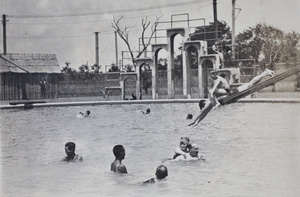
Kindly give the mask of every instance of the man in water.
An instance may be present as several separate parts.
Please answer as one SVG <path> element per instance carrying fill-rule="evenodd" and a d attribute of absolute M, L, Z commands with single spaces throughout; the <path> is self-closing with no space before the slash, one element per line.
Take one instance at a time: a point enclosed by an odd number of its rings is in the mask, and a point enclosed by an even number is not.
<path fill-rule="evenodd" d="M 162 165 L 161 165 L 157 167 L 155 175 L 157 176 L 155 177 L 143 182 L 144 183 L 154 183 L 158 181 L 160 181 L 166 177 L 168 176 L 168 170 L 166 166 Z"/>
<path fill-rule="evenodd" d="M 229 95 L 233 93 L 229 88 L 229 85 L 227 86 L 228 83 L 225 78 L 218 76 L 217 75 L 217 71 L 213 71 L 212 70 L 211 75 L 214 80 L 214 85 L 213 89 L 210 90 L 210 95 L 208 99 L 202 99 L 199 101 L 200 113 L 195 119 L 194 122 L 190 123 L 188 126 L 194 125 L 195 126 L 202 120 L 203 120 L 212 109 L 216 109 L 220 104 L 218 101 L 217 95 Z M 274 75 L 274 71 L 265 68 L 264 72 L 259 75 L 255 76 L 249 83 L 246 83 L 238 87 L 236 91 L 240 92 L 260 82 L 262 78 L 266 76 L 270 76 L 273 77 Z"/>
<path fill-rule="evenodd" d="M 125 157 L 125 150 L 123 146 L 121 145 L 116 145 L 115 147 L 114 145 L 113 152 L 114 156 L 115 154 L 115 159 L 111 164 L 111 171 L 113 171 L 119 173 L 127 173 L 127 169 L 126 169 L 125 165 L 124 165 L 121 163 L 122 161 Z"/>
<path fill-rule="evenodd" d="M 67 142 L 65 145 L 65 152 L 67 156 L 61 161 L 71 162 L 75 162 L 82 161 L 83 159 L 82 157 L 76 154 L 75 155 L 75 150 L 76 146 L 75 143 L 71 142 Z"/>

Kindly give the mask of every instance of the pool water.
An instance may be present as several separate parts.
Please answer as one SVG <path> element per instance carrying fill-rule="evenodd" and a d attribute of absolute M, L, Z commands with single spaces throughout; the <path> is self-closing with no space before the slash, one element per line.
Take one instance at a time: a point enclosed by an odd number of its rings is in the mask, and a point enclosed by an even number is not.
<path fill-rule="evenodd" d="M 257 103 L 245 104 L 237 103 L 221 107 L 211 113 L 196 127 L 187 127 L 191 120 L 184 119 L 188 113 L 195 115 L 199 112 L 198 104 L 175 104 L 146 104 L 60 107 L 36 108 L 29 110 L 14 109 L 1 111 L 1 196 L 125 196 L 250 196 L 300 196 L 300 104 L 287 104 Z M 206 161 L 178 162 L 165 160 L 173 156 L 175 147 L 179 146 L 179 139 L 183 136 L 187 136 L 200 147 L 200 154 L 204 156 Z M 116 174 L 110 171 L 110 165 L 114 158 L 112 151 L 113 145 L 122 144 L 126 150 L 126 155 L 123 163 L 127 168 L 129 174 L 125 175 Z M 64 144 L 69 141 L 76 142 L 76 153 L 82 156 L 84 161 L 80 163 L 63 163 L 59 161 L 65 156 Z M 154 177 L 156 167 L 162 164 L 168 167 L 169 175 L 166 180 L 153 184 L 141 184 L 141 182 Z M 91 110 L 91 117 L 80 119 L 76 118 L 77 112 Z M 145 115 L 138 111 L 151 108 L 151 114 Z"/>

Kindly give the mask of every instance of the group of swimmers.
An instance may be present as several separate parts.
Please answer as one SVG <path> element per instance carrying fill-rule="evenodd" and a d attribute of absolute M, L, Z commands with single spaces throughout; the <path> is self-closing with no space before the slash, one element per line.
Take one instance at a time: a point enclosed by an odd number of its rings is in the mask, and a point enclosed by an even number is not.
<path fill-rule="evenodd" d="M 199 149 L 197 145 L 192 143 L 190 143 L 190 139 L 187 137 L 181 137 L 179 147 L 175 147 L 174 153 L 175 153 L 172 159 L 174 161 L 181 161 L 183 160 L 187 161 L 200 160 L 204 161 L 205 159 L 201 156 L 198 155 Z M 125 149 L 123 145 L 115 145 L 112 150 L 115 157 L 115 159 L 111 164 L 111 171 L 118 173 L 128 173 L 126 167 L 122 162 L 125 158 Z M 65 145 L 65 152 L 67 156 L 61 160 L 64 162 L 81 162 L 83 161 L 83 157 L 79 155 L 76 154 L 75 151 L 76 146 L 74 142 L 67 142 Z M 168 176 L 168 170 L 166 166 L 164 165 L 160 165 L 156 168 L 155 177 L 151 178 L 143 182 L 144 183 L 154 183 L 158 181 L 160 181 L 164 179 Z"/>
<path fill-rule="evenodd" d="M 227 81 L 224 77 L 218 75 L 218 71 L 211 71 L 210 74 L 214 82 L 213 81 L 214 86 L 209 92 L 210 94 L 208 99 L 201 99 L 199 102 L 200 113 L 196 117 L 194 121 L 187 126 L 196 125 L 202 120 L 203 120 L 212 109 L 216 109 L 220 104 L 218 100 L 224 96 L 232 95 L 233 93 L 242 91 L 258 83 L 263 77 L 268 76 L 274 76 L 274 71 L 268 70 L 270 69 L 265 69 L 263 73 L 255 77 L 248 83 L 244 84 L 240 86 L 235 90 L 231 90 L 229 85 Z M 193 160 L 205 160 L 203 157 L 198 155 L 199 149 L 196 144 L 190 143 L 190 139 L 187 137 L 181 137 L 179 147 L 175 148 L 175 154 L 172 159 L 175 161 L 184 160 L 188 161 Z M 127 170 L 124 164 L 122 164 L 122 161 L 125 157 L 125 148 L 121 145 L 117 145 L 113 147 L 113 152 L 115 159 L 111 164 L 111 171 L 118 173 L 127 173 Z M 75 153 L 75 143 L 69 142 L 65 144 L 65 152 L 67 156 L 62 160 L 68 162 L 73 161 L 83 161 L 83 158 Z M 162 180 L 168 176 L 168 170 L 166 166 L 160 164 L 157 168 L 155 173 L 156 177 L 143 182 L 144 183 L 153 183 Z M 80 112 L 77 116 L 79 118 L 84 118 L 90 116 L 90 111 L 88 110 L 84 113 Z M 150 107 L 146 111 L 142 111 L 143 114 L 150 114 Z M 188 113 L 187 119 L 192 119 L 193 115 Z"/>
<path fill-rule="evenodd" d="M 124 164 L 122 164 L 122 160 L 125 159 L 125 148 L 121 145 L 117 145 L 113 147 L 113 153 L 115 157 L 115 159 L 111 164 L 111 171 L 118 173 L 127 173 L 127 170 Z M 83 157 L 75 153 L 76 146 L 74 142 L 67 142 L 65 145 L 65 152 L 67 156 L 60 161 L 65 162 L 81 162 L 83 161 Z M 156 177 L 154 178 L 149 179 L 143 182 L 144 183 L 154 183 L 163 179 L 167 177 L 168 175 L 168 170 L 166 166 L 162 165 L 161 165 L 159 166 L 158 166 L 155 173 Z"/>

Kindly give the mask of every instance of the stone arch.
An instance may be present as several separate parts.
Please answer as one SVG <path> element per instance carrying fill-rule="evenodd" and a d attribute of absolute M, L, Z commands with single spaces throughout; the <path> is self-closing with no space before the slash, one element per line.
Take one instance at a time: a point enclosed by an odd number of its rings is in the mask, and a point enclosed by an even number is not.
<path fill-rule="evenodd" d="M 197 59 L 197 69 L 199 69 L 200 59 L 200 57 L 207 54 L 207 42 L 205 41 L 188 41 L 184 43 L 183 48 L 183 90 L 184 95 L 187 95 L 187 98 L 191 98 L 192 91 L 191 90 L 191 55 L 192 57 L 191 52 L 192 50 L 196 52 L 195 58 Z M 198 76 L 197 80 L 198 82 L 200 78 Z M 198 85 L 199 87 L 196 89 L 200 89 L 202 88 Z"/>
<path fill-rule="evenodd" d="M 173 77 L 174 69 L 174 41 L 175 37 L 177 34 L 181 35 L 182 39 L 182 43 L 186 42 L 188 40 L 190 31 L 188 28 L 170 28 L 172 29 L 167 29 L 167 33 L 168 51 L 168 58 L 167 56 L 168 62 L 167 74 L 168 82 L 168 98 L 170 99 L 175 98 L 174 75 Z"/>
<path fill-rule="evenodd" d="M 158 85 L 157 87 L 158 81 L 158 56 L 159 52 L 163 49 L 166 51 L 168 51 L 168 45 L 166 44 L 153 44 L 152 47 L 152 57 L 153 61 L 152 72 L 152 97 L 153 99 L 157 99 L 158 97 Z"/>
<path fill-rule="evenodd" d="M 137 72 L 136 70 L 137 74 L 137 78 L 136 82 L 137 80 L 136 87 L 137 91 L 136 95 L 137 99 L 142 99 L 142 91 L 141 84 L 142 86 L 141 68 L 145 65 L 149 65 L 149 67 L 153 69 L 152 63 L 152 59 L 150 58 L 137 58 L 136 60 Z"/>
<path fill-rule="evenodd" d="M 127 73 L 121 73 L 120 76 L 120 85 L 122 93 L 122 99 L 125 100 L 125 95 L 126 97 L 125 93 L 126 87 L 126 80 L 131 79 L 133 79 L 136 83 L 135 95 L 137 95 L 138 90 L 137 87 L 137 73 L 133 72 L 129 72 Z"/>
<path fill-rule="evenodd" d="M 212 83 L 212 79 L 210 77 L 210 71 L 214 69 L 217 70 L 220 64 L 219 59 L 219 55 L 217 54 L 208 54 L 210 55 L 206 55 L 200 56 L 198 73 L 199 79 L 199 83 L 200 97 L 204 97 L 207 98 L 208 96 L 208 90 L 210 87 Z"/>
<path fill-rule="evenodd" d="M 123 85 L 124 92 L 124 96 L 123 100 L 125 100 L 127 93 L 126 95 L 126 90 L 128 90 L 130 95 L 130 97 L 131 95 L 133 99 L 134 95 L 136 98 L 136 77 L 130 76 L 124 79 L 124 87 Z M 134 91 L 130 91 L 130 88 L 127 87 L 127 82 L 131 80 L 132 81 L 134 81 L 135 85 Z"/>

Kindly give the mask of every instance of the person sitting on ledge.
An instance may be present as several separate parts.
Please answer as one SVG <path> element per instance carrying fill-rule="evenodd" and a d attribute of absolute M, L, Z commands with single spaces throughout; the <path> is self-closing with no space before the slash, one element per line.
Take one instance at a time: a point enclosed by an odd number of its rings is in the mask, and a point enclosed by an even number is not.
<path fill-rule="evenodd" d="M 220 104 L 217 95 L 221 95 L 226 96 L 234 94 L 234 93 L 243 91 L 260 82 L 264 77 L 269 76 L 273 77 L 275 75 L 274 71 L 265 68 L 264 72 L 259 75 L 255 76 L 249 83 L 246 83 L 238 87 L 234 90 L 232 90 L 225 88 L 216 88 L 221 84 L 224 78 L 219 76 L 215 78 L 216 72 L 217 71 L 212 71 L 211 74 L 216 80 L 216 84 L 214 84 L 214 88 L 208 92 L 210 92 L 209 98 L 207 99 L 202 99 L 199 101 L 200 113 L 195 119 L 193 122 L 188 125 L 189 126 L 194 125 L 192 126 L 196 126 L 201 120 L 203 120 L 212 109 L 216 109 Z M 223 79 L 218 81 L 219 78 L 223 78 Z M 226 87 L 227 87 L 226 82 L 224 82 Z"/>

